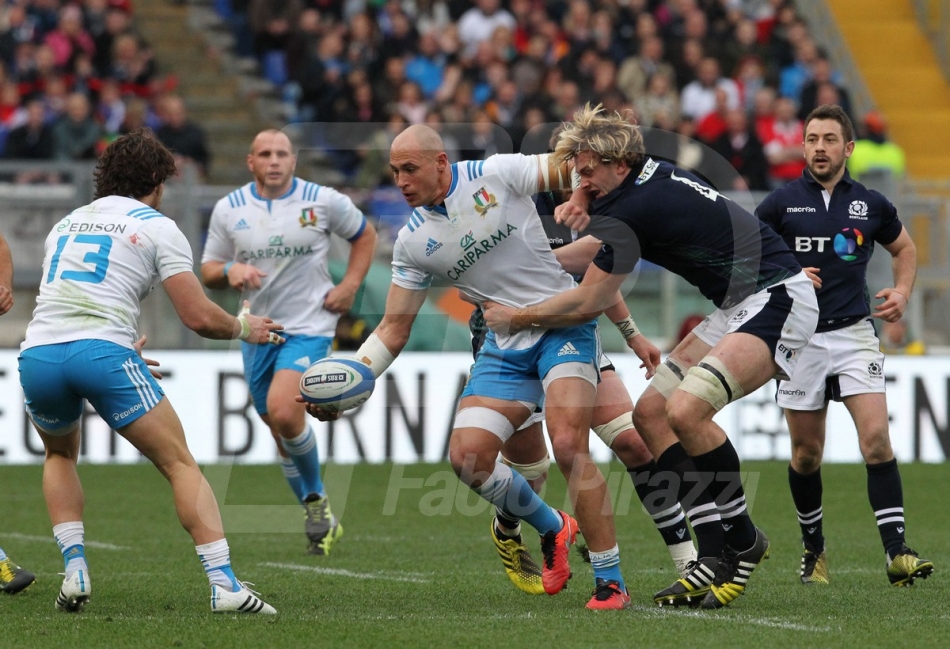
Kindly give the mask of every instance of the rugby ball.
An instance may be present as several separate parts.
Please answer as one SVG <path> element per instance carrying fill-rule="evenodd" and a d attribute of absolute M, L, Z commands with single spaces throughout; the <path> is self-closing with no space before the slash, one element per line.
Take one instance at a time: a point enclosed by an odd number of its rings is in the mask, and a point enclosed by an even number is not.
<path fill-rule="evenodd" d="M 306 402 L 320 406 L 326 412 L 338 412 L 353 409 L 365 402 L 372 395 L 375 385 L 375 375 L 368 366 L 354 358 L 342 357 L 328 357 L 315 361 L 303 374 L 299 383 L 300 393 Z"/>

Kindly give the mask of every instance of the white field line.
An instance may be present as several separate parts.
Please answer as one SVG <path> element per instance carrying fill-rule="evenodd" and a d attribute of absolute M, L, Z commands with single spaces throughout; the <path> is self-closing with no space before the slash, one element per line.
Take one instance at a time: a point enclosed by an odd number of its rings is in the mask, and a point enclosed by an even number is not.
<path fill-rule="evenodd" d="M 651 613 L 655 617 L 666 615 L 673 615 L 710 620 L 717 620 L 733 624 L 745 624 L 812 633 L 824 633 L 832 631 L 832 627 L 826 626 L 815 626 L 786 621 L 774 618 L 764 618 L 760 619 L 752 618 L 725 617 L 699 611 L 685 610 L 681 607 L 677 610 L 670 607 L 656 608 L 639 605 L 632 607 L 640 612 Z"/>
<path fill-rule="evenodd" d="M 429 583 L 429 579 L 423 578 L 417 573 L 379 572 L 361 573 L 343 569 L 326 568 L 314 566 L 288 563 L 272 562 L 266 562 L 258 565 L 266 567 L 330 575 L 341 576 L 358 579 L 380 580 L 416 583 Z"/>
<path fill-rule="evenodd" d="M 33 542 L 43 542 L 56 543 L 55 538 L 43 536 L 28 535 L 16 533 L 0 533 L 0 537 Z M 92 541 L 85 541 L 83 546 L 92 548 L 119 551 L 128 550 L 132 548 L 102 542 Z"/>

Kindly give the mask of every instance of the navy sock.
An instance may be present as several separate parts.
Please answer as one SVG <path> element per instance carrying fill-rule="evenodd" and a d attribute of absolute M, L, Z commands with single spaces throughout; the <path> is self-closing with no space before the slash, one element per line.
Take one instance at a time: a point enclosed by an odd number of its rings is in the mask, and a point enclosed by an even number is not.
<path fill-rule="evenodd" d="M 721 556 L 724 545 L 721 519 L 713 498 L 708 491 L 697 479 L 698 475 L 696 466 L 693 461 L 686 453 L 681 444 L 677 442 L 664 451 L 656 461 L 658 471 L 661 475 L 665 472 L 669 473 L 670 488 L 676 491 L 675 497 L 685 510 L 697 542 L 697 551 L 700 558 Z"/>
<path fill-rule="evenodd" d="M 726 439 L 723 444 L 709 452 L 693 457 L 697 470 L 708 483 L 707 489 L 713 498 L 721 516 L 725 542 L 734 549 L 741 552 L 749 548 L 755 543 L 756 533 L 747 509 L 745 496 L 740 474 L 740 464 L 737 453 L 730 441 Z"/>
<path fill-rule="evenodd" d="M 816 554 L 820 554 L 824 548 L 822 500 L 823 489 L 820 468 L 812 473 L 806 475 L 799 473 L 789 464 L 788 471 L 788 477 L 790 489 L 797 513 L 798 521 L 801 529 L 803 542 Z"/>
<path fill-rule="evenodd" d="M 660 488 L 660 480 L 652 480 L 658 473 L 657 462 L 651 459 L 649 463 L 628 469 L 629 473 L 641 502 L 653 520 L 666 545 L 673 545 L 692 540 L 686 521 L 686 516 L 678 500 L 674 500 L 675 495 L 668 489 Z"/>
<path fill-rule="evenodd" d="M 867 466 L 867 486 L 869 501 L 874 512 L 883 545 L 890 558 L 899 554 L 905 543 L 905 533 L 904 506 L 901 479 L 896 459 L 885 462 Z"/>

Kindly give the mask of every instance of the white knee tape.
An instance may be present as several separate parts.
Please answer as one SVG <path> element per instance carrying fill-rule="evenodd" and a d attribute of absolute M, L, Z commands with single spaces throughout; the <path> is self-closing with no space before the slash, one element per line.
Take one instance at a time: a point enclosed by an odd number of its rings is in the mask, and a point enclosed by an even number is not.
<path fill-rule="evenodd" d="M 725 405 L 744 396 L 744 391 L 724 363 L 714 357 L 707 356 L 690 370 L 680 386 L 681 389 L 702 399 L 708 403 L 717 411 L 721 410 Z"/>
<path fill-rule="evenodd" d="M 541 460 L 534 463 L 526 464 L 513 463 L 502 455 L 502 462 L 508 466 L 515 470 L 527 480 L 533 480 L 541 477 L 547 473 L 551 463 L 550 458 L 545 452 L 545 457 Z"/>
<path fill-rule="evenodd" d="M 684 379 L 686 373 L 681 365 L 671 358 L 668 358 L 665 362 L 657 366 L 656 372 L 649 385 L 659 392 L 664 398 L 669 399 L 673 392 L 680 384 Z"/>
<path fill-rule="evenodd" d="M 454 424 L 454 428 L 479 428 L 490 432 L 500 438 L 503 442 L 508 440 L 514 432 L 514 427 L 504 415 L 492 409 L 484 407 L 469 407 L 461 410 L 457 413 Z"/>
<path fill-rule="evenodd" d="M 593 427 L 595 432 L 606 445 L 610 448 L 618 436 L 623 432 L 634 427 L 632 411 L 628 411 L 608 422 L 599 426 Z"/>

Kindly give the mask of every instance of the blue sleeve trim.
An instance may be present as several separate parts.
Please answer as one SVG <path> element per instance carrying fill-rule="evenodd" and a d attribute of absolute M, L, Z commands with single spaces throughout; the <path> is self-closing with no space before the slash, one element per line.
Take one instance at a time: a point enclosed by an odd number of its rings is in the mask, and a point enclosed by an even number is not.
<path fill-rule="evenodd" d="M 361 224 L 359 229 L 356 234 L 351 237 L 346 240 L 352 243 L 360 237 L 364 231 L 366 227 L 367 223 L 365 216 L 364 216 Z"/>

